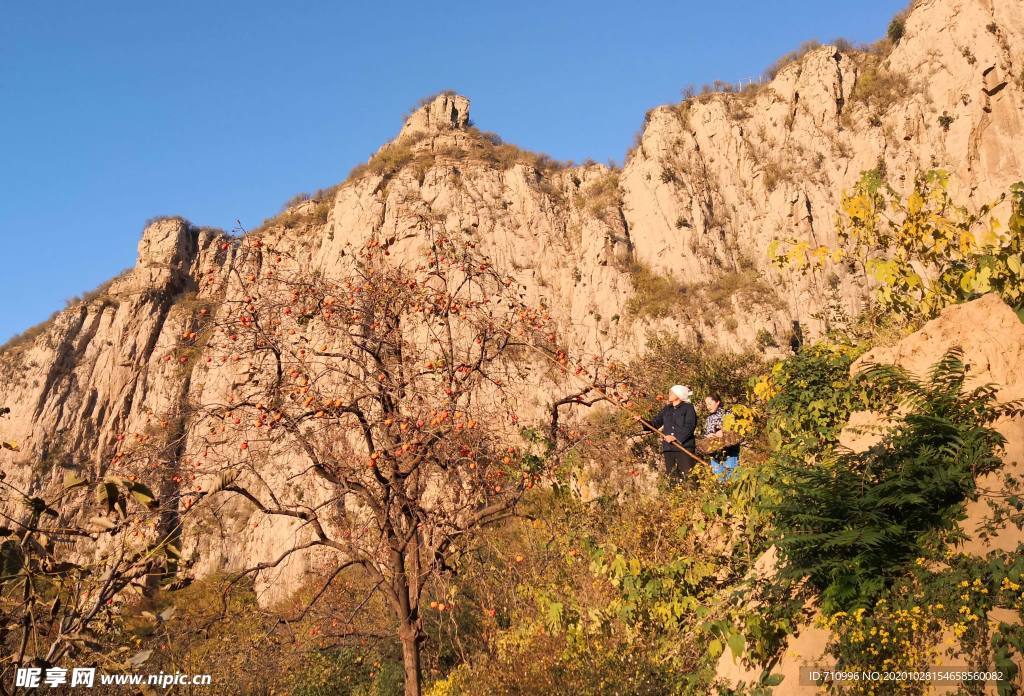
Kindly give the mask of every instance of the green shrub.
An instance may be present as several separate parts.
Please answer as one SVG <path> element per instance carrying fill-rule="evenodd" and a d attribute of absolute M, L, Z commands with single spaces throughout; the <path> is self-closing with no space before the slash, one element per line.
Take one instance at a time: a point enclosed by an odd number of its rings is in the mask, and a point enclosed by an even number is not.
<path fill-rule="evenodd" d="M 778 347 L 778 344 L 775 338 L 770 332 L 765 329 L 760 329 L 757 335 L 756 340 L 757 347 L 762 350 L 771 347 Z"/>
<path fill-rule="evenodd" d="M 942 657 L 949 638 L 955 640 L 950 650 L 973 664 L 989 665 L 1004 673 L 997 690 L 1003 696 L 1020 693 L 1020 652 L 1024 647 L 1024 626 L 1021 622 L 1021 583 L 1024 578 L 1024 544 L 1011 551 L 993 550 L 983 558 L 970 554 L 946 554 L 939 563 L 917 561 L 870 607 L 856 609 L 853 613 L 837 612 L 822 622 L 833 633 L 828 648 L 837 661 L 837 669 L 857 671 L 881 668 L 889 670 L 923 670 Z M 984 618 L 1000 614 L 1008 619 L 987 622 Z M 923 690 L 909 689 L 900 693 L 928 693 Z M 960 693 L 983 693 L 981 688 Z"/>
<path fill-rule="evenodd" d="M 124 606 L 117 623 L 117 636 L 122 644 L 134 650 L 149 649 L 154 653 L 148 665 L 154 672 L 175 670 L 210 674 L 217 693 L 242 695 L 278 686 L 294 667 L 301 656 L 294 640 L 284 640 L 273 634 L 274 618 L 258 606 L 254 587 L 246 578 L 230 587 L 225 576 L 216 575 L 203 578 L 176 590 L 163 589 L 139 599 L 137 604 Z"/>
<path fill-rule="evenodd" d="M 795 461 L 802 464 L 835 446 L 840 432 L 852 412 L 865 406 L 865 394 L 849 376 L 850 366 L 865 348 L 858 346 L 818 343 L 804 348 L 791 357 L 774 365 L 769 373 L 761 377 L 754 386 L 754 396 L 764 402 L 765 430 L 769 444 L 777 460 L 787 463 Z"/>
<path fill-rule="evenodd" d="M 403 670 L 400 655 L 382 656 L 373 652 L 346 647 L 310 652 L 303 660 L 296 673 L 292 676 L 289 693 L 293 696 L 334 696 L 344 694 L 350 696 L 398 696 L 403 693 Z"/>
<path fill-rule="evenodd" d="M 488 694 L 508 695 L 553 693 L 657 695 L 710 693 L 715 661 L 727 642 L 736 642 L 704 622 L 719 588 L 748 567 L 752 558 L 745 553 L 717 554 L 708 550 L 707 540 L 723 520 L 724 493 L 710 475 L 690 488 L 678 487 L 653 495 L 637 493 L 586 500 L 562 488 L 536 493 L 528 509 L 534 524 L 521 521 L 504 526 L 498 543 L 463 560 L 456 579 L 458 594 L 469 604 L 484 608 L 482 626 L 485 641 L 428 694 L 440 696 Z M 644 465 L 626 451 L 597 448 L 593 453 L 616 457 L 623 468 Z"/>
<path fill-rule="evenodd" d="M 806 578 L 821 595 L 825 613 L 868 606 L 919 557 L 935 557 L 963 536 L 958 524 L 965 501 L 978 497 L 976 478 L 999 468 L 1005 439 L 991 426 L 998 418 L 1024 414 L 1024 403 L 996 404 L 996 388 L 987 385 L 964 390 L 966 371 L 961 350 L 952 348 L 931 370 L 926 381 L 920 381 L 898 367 L 870 365 L 860 376 L 872 393 L 873 405 L 895 423 L 878 444 L 863 452 L 838 452 L 822 465 L 810 466 L 798 461 L 781 467 L 780 501 L 774 510 L 777 528 L 777 544 L 785 561 L 782 577 L 796 581 Z"/>
<path fill-rule="evenodd" d="M 887 28 L 887 36 L 893 45 L 898 45 L 904 36 L 905 32 L 905 24 L 906 12 L 904 11 L 894 16 Z"/>
<path fill-rule="evenodd" d="M 728 406 L 745 401 L 748 382 L 765 368 L 765 364 L 759 354 L 748 351 L 731 351 L 712 344 L 681 340 L 678 336 L 663 331 L 648 335 L 643 354 L 627 364 L 623 378 L 641 396 L 636 406 L 640 412 L 654 412 L 660 405 L 655 395 L 664 395 L 670 385 L 679 383 L 689 385 L 694 393 L 694 402 L 699 403 L 707 395 L 718 394 Z M 626 428 L 634 427 L 627 423 Z"/>

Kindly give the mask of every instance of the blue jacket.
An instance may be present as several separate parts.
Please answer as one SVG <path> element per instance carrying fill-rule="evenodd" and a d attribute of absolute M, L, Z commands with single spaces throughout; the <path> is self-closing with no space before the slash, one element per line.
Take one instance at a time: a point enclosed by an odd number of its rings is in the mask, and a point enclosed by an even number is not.
<path fill-rule="evenodd" d="M 695 433 L 697 421 L 696 413 L 693 405 L 687 402 L 682 402 L 676 406 L 667 404 L 651 422 L 657 428 L 661 428 L 663 435 L 673 435 L 681 446 L 691 451 L 696 450 Z M 662 452 L 679 451 L 673 443 L 662 441 Z"/>

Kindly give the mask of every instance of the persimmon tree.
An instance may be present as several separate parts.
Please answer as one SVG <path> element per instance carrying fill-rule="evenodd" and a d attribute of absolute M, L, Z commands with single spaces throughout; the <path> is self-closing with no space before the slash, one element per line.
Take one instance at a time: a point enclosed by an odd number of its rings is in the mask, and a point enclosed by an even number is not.
<path fill-rule="evenodd" d="M 19 692 L 13 674 L 18 667 L 48 669 L 74 659 L 76 664 L 98 665 L 108 669 L 125 669 L 142 664 L 149 655 L 141 653 L 128 657 L 124 650 L 115 650 L 106 635 L 114 623 L 118 606 L 145 591 L 154 577 L 165 577 L 178 552 L 168 537 L 155 532 L 161 511 L 158 499 L 136 476 L 123 477 L 112 474 L 70 469 L 61 480 L 24 489 L 11 482 L 4 470 L 0 470 L 0 695 Z M 21 450 L 16 442 L 2 441 L 4 456 L 15 457 Z M 9 411 L 1 408 L 0 417 Z"/>
<path fill-rule="evenodd" d="M 220 393 L 206 391 L 192 403 L 188 429 L 191 474 L 208 484 L 201 496 L 242 496 L 265 519 L 294 521 L 305 533 L 275 557 L 246 569 L 242 576 L 271 570 L 298 553 L 312 553 L 323 570 L 320 598 L 345 571 L 361 569 L 392 609 L 403 654 L 406 694 L 420 694 L 420 647 L 425 638 L 421 606 L 432 579 L 449 571 L 452 559 L 465 549 L 479 530 L 512 516 L 525 491 L 550 475 L 559 453 L 559 409 L 600 400 L 611 386 L 600 381 L 601 363 L 577 364 L 561 349 L 548 311 L 523 303 L 518 286 L 479 252 L 471 238 L 426 231 L 395 248 L 374 238 L 338 261 L 336 274 L 326 273 L 250 234 L 241 243 L 228 301 L 178 348 L 185 354 L 202 341 L 207 362 L 237 368 L 237 378 Z M 569 398 L 559 398 L 553 375 L 571 371 L 588 378 L 585 388 L 573 387 Z M 532 424 L 551 437 L 522 438 L 519 430 Z M 552 393 L 550 402 L 540 408 L 536 394 Z M 289 477 L 305 487 L 298 496 Z"/>

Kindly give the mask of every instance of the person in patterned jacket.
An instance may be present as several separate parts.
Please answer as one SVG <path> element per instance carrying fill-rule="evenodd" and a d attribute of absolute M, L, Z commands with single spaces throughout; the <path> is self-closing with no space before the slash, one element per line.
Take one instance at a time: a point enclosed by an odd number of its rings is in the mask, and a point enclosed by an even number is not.
<path fill-rule="evenodd" d="M 724 406 L 720 396 L 716 394 L 712 394 L 705 397 L 704 402 L 708 412 L 704 422 L 704 438 L 721 437 L 724 433 L 724 418 L 729 412 Z M 711 465 L 713 472 L 721 478 L 728 479 L 738 465 L 740 444 L 726 446 L 712 454 Z"/>

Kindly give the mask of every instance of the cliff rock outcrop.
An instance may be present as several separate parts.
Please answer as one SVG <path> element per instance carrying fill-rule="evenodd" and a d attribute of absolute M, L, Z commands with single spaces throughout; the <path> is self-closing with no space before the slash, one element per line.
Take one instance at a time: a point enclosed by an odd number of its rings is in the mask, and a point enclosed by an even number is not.
<path fill-rule="evenodd" d="M 946 167 L 966 199 L 983 203 L 1024 175 L 1024 156 L 1015 145 L 1024 129 L 1024 6 L 1009 0 L 920 0 L 906 19 L 906 34 L 890 52 L 876 53 L 823 46 L 780 69 L 772 81 L 744 90 L 709 94 L 650 111 L 637 146 L 620 171 L 598 164 L 566 166 L 510 146 L 470 125 L 468 99 L 444 93 L 415 110 L 399 133 L 343 184 L 293 206 L 249 233 L 328 274 L 351 260 L 350 250 L 372 237 L 398 255 L 408 252 L 425 229 L 440 229 L 472 235 L 482 251 L 519 280 L 525 301 L 546 305 L 571 342 L 585 352 L 635 354 L 650 329 L 668 330 L 685 337 L 749 347 L 765 332 L 782 340 L 793 319 L 814 326 L 827 289 L 776 275 L 764 256 L 770 239 L 796 235 L 816 243 L 834 242 L 834 214 L 840 196 L 866 169 L 884 167 L 893 182 L 909 183 L 922 168 Z M 200 310 L 214 314 L 245 296 L 231 273 L 241 248 L 238 238 L 168 217 L 145 227 L 136 267 L 0 353 L 0 404 L 13 410 L 4 435 L 23 443 L 22 452 L 0 454 L 11 480 L 31 491 L 53 484 L 67 467 L 104 473 L 123 435 L 177 427 L 160 423 L 160 416 L 193 399 L 229 388 L 240 377 L 236 366 L 206 363 L 201 344 L 184 361 L 167 359 Z M 271 556 L 298 532 L 296 524 L 251 524 L 246 508 L 235 505 L 182 535 L 199 572 L 213 572 Z M 676 303 L 665 313 L 646 310 L 645 281 L 672 276 L 654 287 Z M 282 570 L 281 592 L 294 587 L 311 568 L 298 556 Z M 851 278 L 836 279 L 846 304 L 856 307 L 860 291 Z M 172 457 L 195 457 L 187 440 L 180 439 Z"/>

